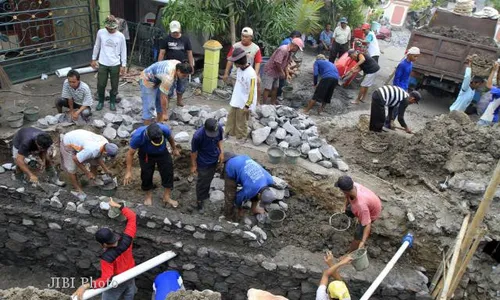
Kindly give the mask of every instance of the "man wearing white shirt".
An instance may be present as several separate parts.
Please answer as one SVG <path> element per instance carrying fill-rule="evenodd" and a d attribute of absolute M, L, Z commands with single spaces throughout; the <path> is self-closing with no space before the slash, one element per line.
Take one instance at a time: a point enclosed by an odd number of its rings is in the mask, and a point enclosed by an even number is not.
<path fill-rule="evenodd" d="M 348 24 L 347 18 L 343 17 L 340 20 L 340 26 L 337 26 L 333 33 L 333 36 L 331 40 L 330 54 L 329 58 L 330 62 L 334 63 L 338 56 L 340 58 L 343 54 L 349 50 L 349 43 L 351 39 L 351 30 Z"/>
<path fill-rule="evenodd" d="M 231 56 L 227 59 L 233 62 L 238 69 L 236 81 L 230 103 L 231 108 L 226 125 L 226 132 L 228 136 L 234 136 L 241 141 L 244 142 L 247 136 L 247 124 L 251 110 L 255 110 L 257 102 L 257 75 L 255 71 L 247 61 L 246 51 L 241 48 L 235 48 Z"/>
<path fill-rule="evenodd" d="M 100 29 L 97 34 L 96 41 L 93 52 L 91 66 L 96 69 L 98 69 L 98 81 L 97 85 L 98 93 L 98 103 L 96 110 L 102 110 L 104 104 L 105 94 L 105 90 L 107 85 L 108 77 L 109 76 L 111 82 L 110 103 L 110 110 L 115 111 L 116 97 L 118 90 L 119 76 L 124 74 L 127 60 L 127 54 L 126 41 L 124 35 L 117 30 L 118 26 L 118 22 L 114 16 L 110 15 L 105 19 L 105 29 Z"/>

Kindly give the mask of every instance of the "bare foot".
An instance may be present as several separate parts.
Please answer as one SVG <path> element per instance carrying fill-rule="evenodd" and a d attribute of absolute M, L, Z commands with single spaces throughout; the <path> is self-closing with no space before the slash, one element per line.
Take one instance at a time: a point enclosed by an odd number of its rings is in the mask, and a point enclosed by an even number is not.
<path fill-rule="evenodd" d="M 168 200 L 163 200 L 164 205 L 167 206 L 167 204 L 173 207 L 173 208 L 177 208 L 179 204 L 178 203 L 177 201 L 170 199 L 166 199 Z"/>
<path fill-rule="evenodd" d="M 150 198 L 146 198 L 144 202 L 144 205 L 149 206 L 153 205 L 152 204 L 152 199 Z"/>
<path fill-rule="evenodd" d="M 177 102 L 177 106 L 182 107 L 184 106 L 183 102 Z"/>
<path fill-rule="evenodd" d="M 308 115 L 309 115 L 309 111 L 304 109 L 302 112 L 303 114 Z"/>
<path fill-rule="evenodd" d="M 355 100 L 350 102 L 352 103 L 351 104 L 359 105 L 361 103 L 359 101 Z"/>
<path fill-rule="evenodd" d="M 265 212 L 264 208 L 260 207 L 256 207 L 256 208 L 252 210 L 252 213 L 255 215 L 261 214 L 265 213 Z"/>

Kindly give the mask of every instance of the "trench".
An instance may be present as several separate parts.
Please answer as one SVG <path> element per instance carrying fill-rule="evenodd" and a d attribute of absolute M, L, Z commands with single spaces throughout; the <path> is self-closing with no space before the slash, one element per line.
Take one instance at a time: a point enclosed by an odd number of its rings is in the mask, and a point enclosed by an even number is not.
<path fill-rule="evenodd" d="M 224 299 L 246 299 L 246 291 L 250 288 L 264 289 L 291 299 L 314 299 L 318 283 L 325 268 L 322 255 L 327 248 L 337 257 L 344 254 L 353 234 L 352 230 L 340 233 L 333 230 L 328 224 L 329 212 L 341 206 L 344 199 L 333 191 L 329 196 L 325 196 L 325 179 L 305 172 L 297 179 L 297 168 L 268 168 L 273 175 L 287 179 L 290 185 L 290 197 L 285 200 L 288 205 L 287 217 L 281 227 L 273 228 L 268 225 L 260 225 L 267 235 L 267 240 L 257 241 L 246 235 L 257 222 L 251 218 L 252 223 L 234 225 L 219 219 L 222 202 L 209 202 L 204 216 L 195 211 L 195 185 L 186 181 L 189 170 L 189 152 L 183 149 L 181 157 L 174 159 L 175 176 L 173 196 L 181 202 L 180 208 L 175 210 L 160 206 L 161 190 L 154 191 L 154 207 L 142 206 L 143 195 L 140 189 L 138 165 L 134 164 L 133 176 L 136 180 L 129 186 L 118 188 L 114 198 L 126 200 L 137 213 L 138 231 L 134 244 L 134 256 L 137 264 L 170 249 L 179 255 L 174 259 L 136 278 L 139 291 L 135 299 L 151 299 L 152 283 L 156 275 L 169 269 L 175 269 L 181 272 L 187 289 L 209 289 L 220 292 Z M 101 249 L 92 236 L 99 227 L 108 226 L 121 233 L 125 224 L 109 219 L 106 211 L 100 208 L 100 191 L 96 188 L 86 187 L 89 198 L 80 206 L 67 190 L 52 186 L 44 192 L 26 185 L 24 191 L 15 191 L 23 185 L 11 180 L 10 171 L 0 175 L 0 264 L 24 268 L 36 266 L 48 271 L 47 277 L 95 278 L 100 274 L 98 260 Z M 428 291 L 425 280 L 418 271 L 406 267 L 402 264 L 394 269 L 371 299 L 425 299 Z M 374 233 L 372 239 L 393 250 L 370 253 L 370 268 L 362 272 L 357 272 L 351 267 L 346 267 L 342 274 L 349 286 L 353 299 L 359 298 L 375 278 L 399 245 L 399 241 Z M 116 173 L 120 182 L 125 163 L 123 146 L 120 156 L 111 162 L 111 167 Z M 0 158 L 10 158 L 9 148 L 0 148 Z M 412 260 L 409 255 L 402 258 L 403 263 Z M 55 195 L 60 203 L 53 201 Z M 155 177 L 155 182 L 159 182 L 159 177 Z M 41 282 L 42 287 L 49 282 Z M 66 288 L 65 293 L 72 292 Z"/>

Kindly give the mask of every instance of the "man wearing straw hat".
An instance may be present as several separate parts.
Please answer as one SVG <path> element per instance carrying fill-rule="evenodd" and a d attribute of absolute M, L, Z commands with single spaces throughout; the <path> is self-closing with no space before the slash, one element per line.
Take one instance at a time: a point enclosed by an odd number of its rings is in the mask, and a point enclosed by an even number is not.
<path fill-rule="evenodd" d="M 110 111 L 116 111 L 116 96 L 118 92 L 119 76 L 124 74 L 127 63 L 127 50 L 125 36 L 117 30 L 118 26 L 118 23 L 114 15 L 109 15 L 104 22 L 105 29 L 100 29 L 97 34 L 95 45 L 93 50 L 91 66 L 95 69 L 98 69 L 97 85 L 98 95 L 98 104 L 96 108 L 97 111 L 102 110 L 103 108 L 105 97 L 105 91 L 108 79 L 109 76 L 111 84 L 110 101 Z"/>
<path fill-rule="evenodd" d="M 371 231 L 372 223 L 379 218 L 382 209 L 381 200 L 375 193 L 360 184 L 353 181 L 351 177 L 345 175 L 340 177 L 339 177 L 335 185 L 337 187 L 344 193 L 346 199 L 345 204 L 345 211 L 348 216 L 357 218 L 359 222 L 356 228 L 353 242 L 351 244 L 348 253 L 360 248 L 364 248 Z"/>
<path fill-rule="evenodd" d="M 112 209 L 119 209 L 122 215 L 128 220 L 123 234 L 117 234 L 110 229 L 105 227 L 98 230 L 95 234 L 96 241 L 101 245 L 104 250 L 100 257 L 101 275 L 98 279 L 94 280 L 90 283 L 86 283 L 79 287 L 73 295 L 79 300 L 83 299 L 83 295 L 87 289 L 91 289 L 103 288 L 112 283 L 112 277 L 135 267 L 135 263 L 132 252 L 133 244 L 133 240 L 136 235 L 136 215 L 133 210 L 123 205 L 123 203 L 117 203 L 110 198 L 109 204 Z M 133 300 L 137 289 L 134 278 L 133 278 L 115 287 L 103 292 L 102 297 L 103 300 L 112 300 L 116 299 Z"/>
<path fill-rule="evenodd" d="M 350 263 L 352 259 L 348 254 L 335 264 L 334 263 L 334 258 L 331 251 L 327 251 L 324 259 L 328 267 L 323 273 L 322 277 L 320 281 L 319 286 L 316 293 L 316 300 L 330 300 L 334 299 L 345 300 L 349 300 L 351 299 L 348 288 L 339 273 L 339 269 L 344 266 Z M 329 283 L 329 277 L 333 277 L 335 280 Z"/>

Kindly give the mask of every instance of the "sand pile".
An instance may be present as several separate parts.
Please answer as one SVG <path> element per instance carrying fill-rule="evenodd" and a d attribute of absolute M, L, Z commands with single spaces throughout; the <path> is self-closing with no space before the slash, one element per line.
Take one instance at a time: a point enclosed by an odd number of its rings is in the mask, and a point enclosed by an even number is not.
<path fill-rule="evenodd" d="M 454 39 L 459 39 L 466 42 L 470 42 L 476 44 L 480 44 L 486 46 L 497 47 L 497 45 L 493 38 L 486 36 L 481 36 L 477 34 L 477 32 L 470 31 L 463 29 L 455 27 L 456 26 L 448 27 L 439 26 L 437 27 L 424 27 L 418 30 L 422 32 L 443 36 Z"/>
<path fill-rule="evenodd" d="M 0 290 L 0 299 L 4 300 L 52 300 L 69 299 L 69 296 L 54 290 L 47 290 L 49 289 L 41 290 L 30 286 L 26 288 L 13 288 L 6 290 Z"/>

